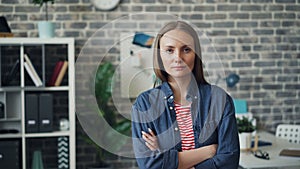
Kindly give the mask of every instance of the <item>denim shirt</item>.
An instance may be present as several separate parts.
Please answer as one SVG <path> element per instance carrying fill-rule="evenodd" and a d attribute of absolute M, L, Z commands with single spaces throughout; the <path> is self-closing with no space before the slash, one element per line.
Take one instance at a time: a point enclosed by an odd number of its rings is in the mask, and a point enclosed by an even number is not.
<path fill-rule="evenodd" d="M 182 151 L 181 146 L 181 138 L 180 133 L 176 119 L 176 114 L 174 108 L 174 95 L 168 83 L 164 82 L 159 86 L 149 90 L 139 95 L 132 107 L 132 135 L 134 152 L 139 168 L 144 169 L 178 169 L 178 152 Z M 195 142 L 195 148 L 197 148 L 213 144 L 218 144 L 217 152 L 215 156 L 194 166 L 197 169 L 238 169 L 240 151 L 238 137 L 238 133 L 236 124 L 235 113 L 232 98 L 223 90 L 216 86 L 205 84 L 194 87 L 190 85 L 186 98 L 191 103 L 191 109 Z M 155 132 L 158 140 L 159 148 L 157 151 L 151 151 L 145 144 L 145 142 L 142 138 L 142 131 L 148 132 L 148 128 Z"/>

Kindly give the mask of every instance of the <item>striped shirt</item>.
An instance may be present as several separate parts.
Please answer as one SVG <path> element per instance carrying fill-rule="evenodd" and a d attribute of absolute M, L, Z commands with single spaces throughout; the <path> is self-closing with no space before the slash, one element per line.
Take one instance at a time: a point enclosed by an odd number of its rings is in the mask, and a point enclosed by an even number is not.
<path fill-rule="evenodd" d="M 179 104 L 175 103 L 176 120 L 177 120 L 180 133 L 181 137 L 182 145 L 182 151 L 193 149 L 195 148 L 195 144 L 194 135 L 192 118 L 190 109 L 191 105 L 184 106 Z"/>

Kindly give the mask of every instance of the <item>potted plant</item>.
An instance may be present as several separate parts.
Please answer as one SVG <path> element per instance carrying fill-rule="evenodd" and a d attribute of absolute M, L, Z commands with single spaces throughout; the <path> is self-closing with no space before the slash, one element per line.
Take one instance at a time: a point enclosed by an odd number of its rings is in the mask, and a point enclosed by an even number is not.
<path fill-rule="evenodd" d="M 129 136 L 131 132 L 130 133 L 131 124 L 130 120 L 123 118 L 117 116 L 116 111 L 111 104 L 112 92 L 112 78 L 114 73 L 114 69 L 113 65 L 109 62 L 105 62 L 99 66 L 96 72 L 95 81 L 94 79 L 95 85 L 95 94 L 98 106 L 98 114 L 104 118 L 110 126 L 120 133 Z M 92 145 L 96 148 L 99 161 L 96 165 L 89 169 L 107 168 L 111 167 L 105 162 L 107 156 L 111 154 L 100 147 L 95 143 L 88 137 L 84 139 L 88 143 Z M 128 140 L 115 140 L 109 137 L 112 137 L 110 132 L 105 133 L 105 137 L 109 138 L 113 142 L 117 142 L 115 148 L 118 149 L 122 147 Z"/>
<path fill-rule="evenodd" d="M 237 124 L 239 135 L 240 148 L 246 150 L 251 148 L 252 134 L 256 129 L 256 128 L 253 124 L 253 120 L 255 119 L 251 119 L 245 116 L 241 117 L 242 118 L 237 117 Z"/>
<path fill-rule="evenodd" d="M 54 32 L 55 34 L 54 27 L 54 23 L 48 21 L 48 2 L 52 3 L 53 5 L 55 0 L 32 0 L 32 1 L 35 5 L 39 5 L 41 7 L 45 6 L 45 21 L 39 21 L 38 23 L 39 37 L 44 38 L 50 38 L 54 37 Z"/>

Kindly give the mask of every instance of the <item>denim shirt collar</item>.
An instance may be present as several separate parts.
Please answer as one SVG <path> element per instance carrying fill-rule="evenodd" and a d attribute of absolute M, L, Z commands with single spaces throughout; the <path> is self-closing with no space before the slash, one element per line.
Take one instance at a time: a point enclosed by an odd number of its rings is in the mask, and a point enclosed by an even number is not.
<path fill-rule="evenodd" d="M 188 89 L 186 100 L 192 103 L 191 108 L 193 122 L 194 124 L 198 122 L 196 121 L 199 120 L 197 117 L 199 111 L 202 111 L 198 108 L 200 108 L 201 102 L 199 88 L 196 83 L 190 83 Z M 173 92 L 168 82 L 163 82 L 161 86 L 161 89 L 164 93 L 164 99 L 167 100 L 168 104 L 174 106 L 174 99 Z M 174 123 L 175 117 L 176 119 L 175 115 L 171 114 L 171 118 Z"/>
<path fill-rule="evenodd" d="M 199 89 L 199 88 L 196 82 L 191 82 L 189 85 L 187 94 L 186 98 L 187 100 L 192 102 L 193 100 L 191 99 L 198 99 L 200 94 Z M 164 92 L 165 96 L 164 100 L 165 99 L 169 99 L 168 100 L 171 98 L 172 100 L 174 96 L 173 97 L 173 92 L 168 82 L 163 82 L 161 86 L 161 90 Z"/>
<path fill-rule="evenodd" d="M 173 95 L 173 92 L 168 82 L 163 82 L 161 86 L 161 90 L 164 92 L 165 96 L 165 98 L 168 98 Z"/>

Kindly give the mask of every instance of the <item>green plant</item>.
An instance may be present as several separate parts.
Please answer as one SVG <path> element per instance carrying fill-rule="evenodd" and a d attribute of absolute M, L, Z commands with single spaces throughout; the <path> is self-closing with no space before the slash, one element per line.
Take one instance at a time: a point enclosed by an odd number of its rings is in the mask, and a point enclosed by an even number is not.
<path fill-rule="evenodd" d="M 131 124 L 130 120 L 123 118 L 117 116 L 116 111 L 109 103 L 111 102 L 112 94 L 112 78 L 114 73 L 114 69 L 113 65 L 109 62 L 104 62 L 103 64 L 99 65 L 99 66 L 96 72 L 95 81 L 95 94 L 96 98 L 100 111 L 100 115 L 102 115 L 108 123 L 111 126 L 116 130 L 121 133 L 126 135 L 130 135 L 130 130 Z"/>
<path fill-rule="evenodd" d="M 33 3 L 39 5 L 41 8 L 45 3 L 45 10 L 46 16 L 45 14 L 46 18 L 46 21 L 48 21 L 48 2 L 51 2 L 51 4 L 55 4 L 54 3 L 55 0 L 32 0 Z"/>
<path fill-rule="evenodd" d="M 99 65 L 98 69 L 97 67 L 95 78 L 94 80 L 95 88 L 95 96 L 97 101 L 98 107 L 98 115 L 104 118 L 111 127 L 120 133 L 129 136 L 131 132 L 130 133 L 131 123 L 129 119 L 123 118 L 117 116 L 116 111 L 112 105 L 110 104 L 112 101 L 112 78 L 115 70 L 113 66 L 110 62 L 104 62 L 103 64 Z M 110 154 L 96 144 L 89 138 L 85 138 L 85 141 L 90 144 L 94 145 L 97 150 L 99 158 L 99 165 L 105 165 L 105 156 Z M 104 137 L 109 138 L 109 139 L 112 143 L 116 141 L 115 148 L 117 149 L 121 148 L 127 141 L 128 140 L 117 140 L 113 138 L 113 134 L 109 132 L 110 130 L 107 130 L 108 132 L 106 132 Z"/>
<path fill-rule="evenodd" d="M 251 119 L 247 117 L 244 116 L 241 118 L 238 117 L 237 119 L 237 123 L 238 131 L 239 133 L 246 132 L 251 132 L 255 131 L 256 127 L 254 126 L 252 122 L 255 119 Z"/>

